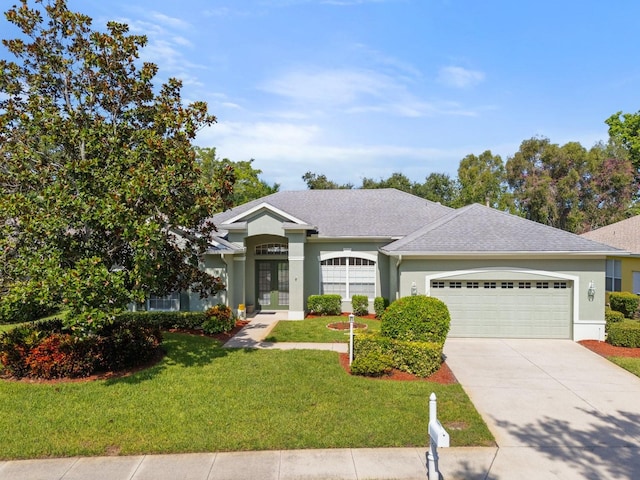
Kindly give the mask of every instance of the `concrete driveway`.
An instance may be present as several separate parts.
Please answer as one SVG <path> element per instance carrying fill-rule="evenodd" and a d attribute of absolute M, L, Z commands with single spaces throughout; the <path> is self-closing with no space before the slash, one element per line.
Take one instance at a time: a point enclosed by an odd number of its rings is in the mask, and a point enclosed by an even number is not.
<path fill-rule="evenodd" d="M 487 423 L 498 444 L 496 456 L 488 472 L 474 471 L 471 465 L 467 471 L 453 472 L 443 471 L 445 478 L 486 478 L 495 479 L 530 478 L 595 479 L 608 478 L 625 479 L 640 478 L 640 379 L 576 343 L 569 340 L 447 339 L 444 350 L 446 361 Z M 448 453 L 444 448 L 440 454 L 444 464 Z"/>

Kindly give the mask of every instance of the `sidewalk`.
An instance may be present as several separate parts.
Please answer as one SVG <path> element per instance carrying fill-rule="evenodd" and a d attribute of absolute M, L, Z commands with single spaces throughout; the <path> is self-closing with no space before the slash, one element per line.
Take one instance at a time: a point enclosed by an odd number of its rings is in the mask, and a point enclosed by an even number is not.
<path fill-rule="evenodd" d="M 314 480 L 423 480 L 427 478 L 425 448 L 398 448 L 394 449 L 346 449 L 208 453 L 172 455 L 147 455 L 135 456 L 70 458 L 0 462 L 0 480 L 257 480 L 293 480 L 297 479 Z M 485 479 L 496 453 L 497 448 L 450 448 L 441 454 L 440 469 L 447 480 L 462 479 L 468 480 Z"/>

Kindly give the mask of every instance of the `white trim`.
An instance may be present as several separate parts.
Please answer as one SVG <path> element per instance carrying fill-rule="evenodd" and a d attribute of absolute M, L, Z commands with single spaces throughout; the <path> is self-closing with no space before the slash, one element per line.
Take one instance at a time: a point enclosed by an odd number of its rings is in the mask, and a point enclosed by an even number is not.
<path fill-rule="evenodd" d="M 579 323 L 579 302 L 580 280 L 578 276 L 556 272 L 512 267 L 487 267 L 483 268 L 464 270 L 460 270 L 437 273 L 432 275 L 425 275 L 425 291 L 427 296 L 431 296 L 431 280 L 449 278 L 453 276 L 458 276 L 482 273 L 485 272 L 496 272 L 500 271 L 523 274 L 538 275 L 573 281 L 573 302 L 572 309 L 573 313 L 572 324 L 575 330 L 575 325 Z"/>
<path fill-rule="evenodd" d="M 363 258 L 378 263 L 378 256 L 367 252 L 349 251 L 337 251 L 335 252 L 330 252 L 324 253 L 318 256 L 318 261 L 320 262 L 328 259 L 345 257 L 350 258 Z"/>
<path fill-rule="evenodd" d="M 368 252 L 363 252 L 347 250 L 341 250 L 343 251 L 327 252 L 322 254 L 317 257 L 318 261 L 318 285 L 321 293 L 323 283 L 321 262 L 335 258 L 359 258 L 370 261 L 374 263 L 374 275 L 373 282 L 374 292 L 373 296 L 375 297 L 378 291 L 378 258 L 377 254 L 372 254 Z M 346 289 L 345 298 L 342 298 L 342 301 L 351 301 L 352 297 L 349 286 L 349 267 L 348 263 L 345 267 L 347 272 L 345 285 Z"/>
<path fill-rule="evenodd" d="M 263 209 L 268 210 L 294 223 L 298 224 L 307 225 L 307 223 L 267 203 L 263 202 L 248 210 L 225 221 L 220 224 L 223 225 L 228 225 L 236 222 L 258 211 Z"/>
<path fill-rule="evenodd" d="M 297 311 L 289 310 L 288 313 L 288 320 L 303 320 L 305 317 L 305 312 L 303 311 Z"/>

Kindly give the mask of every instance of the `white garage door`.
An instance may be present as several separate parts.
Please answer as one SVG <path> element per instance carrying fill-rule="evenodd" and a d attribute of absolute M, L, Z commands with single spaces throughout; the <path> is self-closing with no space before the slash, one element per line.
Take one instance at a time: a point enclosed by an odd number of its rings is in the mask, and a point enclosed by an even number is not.
<path fill-rule="evenodd" d="M 441 299 L 447 304 L 451 317 L 451 327 L 449 335 L 453 337 L 535 338 L 571 338 L 572 297 L 572 281 L 508 281 L 446 280 L 431 282 L 431 296 Z"/>

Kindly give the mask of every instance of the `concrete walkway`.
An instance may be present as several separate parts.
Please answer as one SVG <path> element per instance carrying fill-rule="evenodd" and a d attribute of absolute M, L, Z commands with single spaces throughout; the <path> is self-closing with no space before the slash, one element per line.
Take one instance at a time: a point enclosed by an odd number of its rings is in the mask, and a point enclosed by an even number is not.
<path fill-rule="evenodd" d="M 547 340 L 448 339 L 445 346 L 446 361 L 485 420 L 496 439 L 499 448 L 487 478 L 494 479 L 522 478 L 597 479 L 603 478 L 630 479 L 640 478 L 640 379 L 573 341 Z M 446 458 L 447 451 L 442 449 L 441 458 Z"/>
<path fill-rule="evenodd" d="M 277 311 L 257 314 L 250 318 L 250 323 L 223 345 L 227 348 L 250 348 L 287 350 L 300 349 L 326 350 L 344 353 L 348 353 L 348 344 L 344 343 L 309 343 L 301 342 L 297 343 L 279 342 L 275 343 L 263 341 L 268 335 L 278 321 L 287 319 L 287 312 L 279 312 Z"/>

